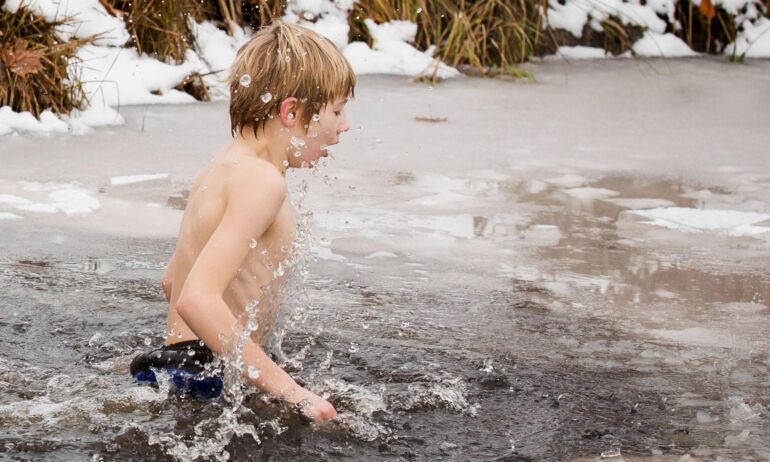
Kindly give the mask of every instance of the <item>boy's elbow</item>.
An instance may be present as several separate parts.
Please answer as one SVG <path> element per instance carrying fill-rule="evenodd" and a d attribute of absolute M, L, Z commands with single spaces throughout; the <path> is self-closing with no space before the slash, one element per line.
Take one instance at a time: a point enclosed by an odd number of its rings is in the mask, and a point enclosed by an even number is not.
<path fill-rule="evenodd" d="M 183 291 L 180 295 L 175 306 L 176 311 L 185 322 L 189 322 L 190 318 L 195 316 L 195 313 L 198 312 L 203 304 L 200 297 L 192 293 Z"/>

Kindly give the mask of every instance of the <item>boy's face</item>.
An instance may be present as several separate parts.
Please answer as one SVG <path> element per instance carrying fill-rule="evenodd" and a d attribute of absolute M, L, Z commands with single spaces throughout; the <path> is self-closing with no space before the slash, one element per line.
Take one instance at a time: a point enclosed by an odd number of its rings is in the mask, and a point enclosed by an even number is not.
<path fill-rule="evenodd" d="M 340 134 L 349 129 L 345 108 L 347 98 L 327 103 L 319 113 L 312 116 L 306 132 L 303 125 L 295 131 L 290 148 L 292 152 L 289 156 L 289 162 L 292 167 L 301 167 L 303 162 L 309 165 L 314 165 L 320 157 L 326 157 L 329 153 L 326 148 L 339 142 Z M 301 153 L 300 157 L 295 156 L 296 151 Z"/>

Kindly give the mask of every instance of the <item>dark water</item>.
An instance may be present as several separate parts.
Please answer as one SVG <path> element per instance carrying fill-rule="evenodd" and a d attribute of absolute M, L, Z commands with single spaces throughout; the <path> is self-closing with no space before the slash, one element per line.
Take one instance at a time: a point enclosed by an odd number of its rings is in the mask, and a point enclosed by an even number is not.
<path fill-rule="evenodd" d="M 233 460 L 553 460 L 592 459 L 618 451 L 627 459 L 654 457 L 667 461 L 688 454 L 703 460 L 768 460 L 770 449 L 767 421 L 768 352 L 766 300 L 770 278 L 766 269 L 738 262 L 741 247 L 730 243 L 665 247 L 632 245 L 619 206 L 566 199 L 551 187 L 536 193 L 525 193 L 526 184 L 504 183 L 500 189 L 517 198 L 515 208 L 528 211 L 530 224 L 558 226 L 559 237 L 539 236 L 526 224 L 507 224 L 496 215 L 471 214 L 472 236 L 452 240 L 448 253 L 420 254 L 388 245 L 388 238 L 351 237 L 330 241 L 337 259 L 320 258 L 311 265 L 307 286 L 313 306 L 306 321 L 290 329 L 283 344 L 290 358 L 312 342 L 301 366 L 289 369 L 318 393 L 328 392 L 341 417 L 339 422 L 317 425 L 306 421 L 285 406 L 251 393 L 241 422 L 254 424 L 261 442 L 247 435 L 234 437 L 226 449 Z M 160 344 L 166 306 L 158 281 L 173 244 L 173 239 L 125 238 L 43 226 L 33 228 L 2 223 L 4 236 L 0 266 L 0 454 L 8 460 L 97 460 L 174 459 L 157 438 L 167 435 L 193 437 L 197 423 L 222 411 L 222 402 L 203 403 L 132 383 L 126 369 L 133 354 Z M 634 180 L 619 175 L 591 185 L 623 191 L 628 196 L 667 198 L 692 207 L 672 180 Z M 523 277 L 519 258 L 518 270 L 498 272 L 506 247 L 527 255 L 537 277 Z M 390 258 L 370 255 L 377 246 L 395 251 Z M 436 229 L 456 234 L 451 225 L 439 224 Z M 710 256 L 699 255 L 698 248 L 711 248 Z M 718 257 L 720 248 L 735 258 Z"/>

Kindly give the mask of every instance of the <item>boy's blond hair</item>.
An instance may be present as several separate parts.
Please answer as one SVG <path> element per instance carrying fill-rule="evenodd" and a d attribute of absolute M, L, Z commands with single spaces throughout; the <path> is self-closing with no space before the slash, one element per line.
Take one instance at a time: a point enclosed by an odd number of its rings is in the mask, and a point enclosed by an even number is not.
<path fill-rule="evenodd" d="M 350 65 L 333 44 L 309 29 L 280 21 L 276 21 L 271 25 L 261 29 L 245 44 L 239 50 L 229 76 L 231 130 L 233 135 L 241 133 L 245 127 L 252 126 L 256 137 L 259 129 L 277 112 L 281 102 L 288 97 L 298 97 L 302 109 L 304 126 L 308 126 L 313 115 L 319 113 L 326 104 L 341 98 L 352 97 L 354 93 L 355 75 Z"/>

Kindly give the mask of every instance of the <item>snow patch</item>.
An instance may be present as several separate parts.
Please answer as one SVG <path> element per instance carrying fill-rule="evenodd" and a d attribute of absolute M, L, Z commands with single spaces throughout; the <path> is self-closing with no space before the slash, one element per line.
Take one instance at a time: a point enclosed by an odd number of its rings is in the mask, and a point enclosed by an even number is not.
<path fill-rule="evenodd" d="M 637 55 L 647 57 L 685 57 L 696 56 L 699 55 L 689 48 L 687 44 L 678 37 L 670 33 L 661 34 L 649 31 L 647 31 L 642 38 L 634 43 L 632 49 Z"/>
<path fill-rule="evenodd" d="M 586 187 L 565 189 L 564 192 L 573 197 L 580 199 L 587 199 L 591 200 L 596 199 L 602 199 L 613 196 L 619 195 L 620 193 L 616 191 L 602 188 Z"/>
<path fill-rule="evenodd" d="M 609 198 L 604 201 L 612 203 L 621 207 L 632 209 L 646 209 L 666 207 L 672 207 L 676 205 L 673 202 L 665 199 L 653 198 Z"/>
<path fill-rule="evenodd" d="M 15 205 L 15 209 L 38 213 L 56 213 L 61 212 L 68 216 L 85 215 L 97 210 L 101 207 L 99 201 L 87 190 L 68 184 L 58 185 L 54 185 L 35 183 L 24 183 L 24 189 L 31 191 L 44 191 L 49 190 L 47 197 L 50 200 L 46 202 L 37 202 L 29 201 Z"/>
<path fill-rule="evenodd" d="M 110 184 L 113 186 L 133 184 L 136 183 L 152 181 L 161 179 L 165 179 L 169 177 L 169 173 L 160 173 L 156 174 L 143 174 L 137 175 L 117 176 L 110 178 Z"/>
<path fill-rule="evenodd" d="M 581 46 L 559 46 L 556 55 L 567 59 L 573 59 L 577 60 L 584 59 L 604 59 L 612 56 L 610 53 L 601 48 Z"/>
<path fill-rule="evenodd" d="M 429 76 L 435 75 L 440 78 L 447 78 L 460 75 L 457 70 L 433 58 L 434 48 L 429 49 L 424 52 L 418 50 L 408 42 L 413 42 L 418 27 L 413 22 L 396 20 L 377 25 L 372 19 L 365 19 L 365 24 L 373 39 L 373 45 L 371 49 L 365 42 L 353 42 L 346 46 L 343 53 L 357 74 L 394 74 L 416 76 L 422 75 Z"/>
<path fill-rule="evenodd" d="M 8 212 L 0 212 L 0 220 L 19 220 L 24 218 L 16 214 Z"/>
<path fill-rule="evenodd" d="M 710 210 L 673 207 L 659 208 L 647 210 L 633 210 L 628 212 L 649 219 L 646 223 L 687 232 L 708 232 L 724 234 L 731 236 L 754 236 L 764 233 L 770 232 L 770 226 L 762 226 L 758 224 L 770 219 L 770 214 L 737 211 L 731 210 Z"/>
<path fill-rule="evenodd" d="M 743 22 L 743 31 L 738 34 L 736 42 L 726 47 L 725 53 L 729 55 L 735 54 L 740 56 L 743 55 L 748 58 L 770 58 L 770 19 L 766 18 L 761 18 L 753 24 L 749 21 Z"/>

